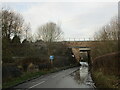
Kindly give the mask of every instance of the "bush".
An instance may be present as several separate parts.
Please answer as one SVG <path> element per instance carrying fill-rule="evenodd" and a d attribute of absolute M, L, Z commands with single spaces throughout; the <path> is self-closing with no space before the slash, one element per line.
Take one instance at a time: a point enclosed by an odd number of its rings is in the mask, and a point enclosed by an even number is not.
<path fill-rule="evenodd" d="M 12 55 L 11 41 L 9 38 L 5 37 L 3 37 L 2 40 L 2 59 L 3 63 L 7 63 L 11 62 L 9 63 L 13 62 L 12 57 L 13 53 Z"/>
<path fill-rule="evenodd" d="M 101 89 L 106 88 L 118 88 L 118 79 L 119 81 L 118 77 L 117 77 L 114 75 L 106 75 L 102 72 L 96 71 L 93 73 L 94 77 L 93 78 L 95 83 L 97 87 L 98 88 L 103 88 Z M 99 90 L 100 89 L 98 89 L 98 90 Z"/>
<path fill-rule="evenodd" d="M 4 64 L 2 67 L 2 77 L 3 83 L 9 80 L 9 79 L 13 79 L 12 78 L 21 76 L 22 72 L 18 69 L 16 65 L 10 64 Z"/>
<path fill-rule="evenodd" d="M 101 56 L 94 59 L 93 64 L 93 70 L 98 70 L 103 72 L 107 74 L 114 74 L 119 76 L 120 74 L 120 70 L 119 72 L 120 65 L 119 67 L 120 63 L 120 52 L 116 53 L 112 53 Z"/>

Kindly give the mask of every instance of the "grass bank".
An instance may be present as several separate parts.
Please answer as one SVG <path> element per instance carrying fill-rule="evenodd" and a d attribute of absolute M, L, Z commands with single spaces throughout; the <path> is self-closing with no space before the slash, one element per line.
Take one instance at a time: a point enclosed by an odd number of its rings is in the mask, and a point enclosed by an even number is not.
<path fill-rule="evenodd" d="M 120 65 L 120 52 L 112 52 L 114 53 L 109 53 L 105 55 L 97 57 L 93 60 L 92 69 L 92 76 L 94 81 L 96 85 L 96 87 L 101 88 L 120 88 L 120 69 L 119 71 Z"/>
<path fill-rule="evenodd" d="M 8 88 L 23 82 L 27 80 L 32 79 L 34 77 L 39 75 L 40 76 L 48 73 L 48 71 L 40 71 L 38 72 L 27 72 L 23 73 L 20 77 L 12 78 L 6 82 L 2 84 L 2 88 Z"/>
<path fill-rule="evenodd" d="M 15 86 L 19 84 L 33 79 L 41 76 L 41 75 L 45 75 L 46 74 L 55 72 L 65 69 L 71 68 L 77 66 L 75 65 L 70 65 L 72 66 L 68 66 L 57 68 L 55 68 L 48 70 L 47 69 L 41 70 L 37 72 L 24 72 L 20 77 L 12 78 L 6 82 L 2 84 L 2 88 L 10 88 Z"/>
<path fill-rule="evenodd" d="M 106 75 L 103 73 L 99 71 L 96 71 L 92 73 L 93 75 L 92 74 L 93 78 L 93 79 L 97 88 L 120 88 L 119 83 L 119 78 L 117 76 L 113 75 Z"/>

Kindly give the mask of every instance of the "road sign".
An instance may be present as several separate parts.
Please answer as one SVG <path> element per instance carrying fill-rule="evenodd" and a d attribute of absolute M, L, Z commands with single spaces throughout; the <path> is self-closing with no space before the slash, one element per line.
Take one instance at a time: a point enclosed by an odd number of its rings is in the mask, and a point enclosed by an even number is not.
<path fill-rule="evenodd" d="M 53 60 L 54 58 L 55 57 L 51 55 L 49 58 L 51 59 L 49 60 Z"/>

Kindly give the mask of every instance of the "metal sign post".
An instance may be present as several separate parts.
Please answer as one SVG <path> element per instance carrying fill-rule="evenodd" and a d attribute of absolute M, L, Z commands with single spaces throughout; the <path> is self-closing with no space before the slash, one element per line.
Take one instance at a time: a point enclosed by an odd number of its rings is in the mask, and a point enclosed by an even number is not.
<path fill-rule="evenodd" d="M 52 55 L 50 55 L 49 59 L 50 57 L 50 61 L 52 67 L 53 65 L 54 56 Z"/>

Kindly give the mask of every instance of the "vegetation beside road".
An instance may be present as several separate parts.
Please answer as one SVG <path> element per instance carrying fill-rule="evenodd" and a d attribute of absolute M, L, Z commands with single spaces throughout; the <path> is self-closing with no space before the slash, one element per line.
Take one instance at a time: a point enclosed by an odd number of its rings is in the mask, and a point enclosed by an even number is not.
<path fill-rule="evenodd" d="M 38 75 L 42 75 L 47 73 L 47 71 L 41 71 L 37 72 L 26 72 L 19 77 L 15 77 L 10 79 L 4 83 L 3 82 L 2 88 L 10 88 L 10 87 L 20 83 L 29 79 Z"/>
<path fill-rule="evenodd" d="M 115 75 L 110 75 L 106 74 L 108 75 L 105 74 L 101 71 L 102 72 L 98 71 L 94 71 L 93 74 L 93 78 L 94 82 L 98 89 L 99 88 L 120 88 L 119 81 L 119 77 Z"/>
<path fill-rule="evenodd" d="M 120 88 L 120 72 L 118 67 L 119 67 L 120 58 L 119 57 L 120 53 L 109 53 L 111 54 L 104 55 L 96 58 L 93 63 L 92 73 L 93 79 L 95 83 L 98 88 Z"/>
<path fill-rule="evenodd" d="M 118 21 L 118 18 L 117 17 L 113 17 L 111 21 L 107 24 L 102 27 L 95 35 L 95 40 L 102 42 L 97 45 L 96 46 L 92 51 L 92 58 L 93 56 L 92 61 L 93 66 L 92 69 L 92 73 L 93 79 L 96 84 L 96 87 L 101 88 L 120 88 L 120 69 L 119 71 L 120 67 L 120 55 L 119 44 L 120 40 L 118 36 L 118 32 L 120 29 Z"/>

